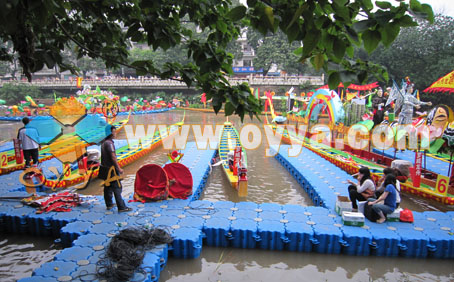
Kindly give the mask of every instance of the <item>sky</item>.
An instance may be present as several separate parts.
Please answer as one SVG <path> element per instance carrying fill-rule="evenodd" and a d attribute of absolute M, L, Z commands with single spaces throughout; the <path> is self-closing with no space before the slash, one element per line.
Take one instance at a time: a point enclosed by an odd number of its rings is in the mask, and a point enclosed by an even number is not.
<path fill-rule="evenodd" d="M 454 1 L 452 0 L 420 0 L 421 3 L 425 3 L 431 5 L 433 10 L 435 14 L 439 13 L 453 17 L 454 17 Z"/>

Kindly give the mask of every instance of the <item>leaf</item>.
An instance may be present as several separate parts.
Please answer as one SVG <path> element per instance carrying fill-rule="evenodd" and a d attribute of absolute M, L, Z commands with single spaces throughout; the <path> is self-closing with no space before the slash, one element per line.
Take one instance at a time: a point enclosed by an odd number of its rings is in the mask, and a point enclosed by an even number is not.
<path fill-rule="evenodd" d="M 377 7 L 381 8 L 382 9 L 388 9 L 392 7 L 391 3 L 383 1 L 376 1 L 375 3 Z"/>
<path fill-rule="evenodd" d="M 264 8 L 264 13 L 266 17 L 267 23 L 267 24 L 271 30 L 274 30 L 274 18 L 273 9 L 271 7 L 267 6 L 265 7 Z"/>
<path fill-rule="evenodd" d="M 346 30 L 348 36 L 352 39 L 354 43 L 358 45 L 359 43 L 359 38 L 357 33 L 354 29 L 349 27 L 350 26 L 344 26 Z"/>
<path fill-rule="evenodd" d="M 302 55 L 303 51 L 303 48 L 301 47 L 298 48 L 293 51 L 294 54 L 298 56 Z"/>
<path fill-rule="evenodd" d="M 329 74 L 328 83 L 330 89 L 336 89 L 338 86 L 340 82 L 340 76 L 338 72 L 336 71 Z"/>
<path fill-rule="evenodd" d="M 410 0 L 410 9 L 416 12 L 418 12 L 422 11 L 422 7 L 418 0 Z"/>
<path fill-rule="evenodd" d="M 336 18 L 340 18 L 339 17 L 345 20 L 350 22 L 351 20 L 351 18 L 349 14 L 349 8 L 345 6 L 341 5 L 343 4 L 339 5 L 335 0 L 331 5 L 335 13 Z"/>
<path fill-rule="evenodd" d="M 316 70 L 320 70 L 323 66 L 325 61 L 324 60 L 324 55 L 321 53 L 319 53 L 315 55 L 314 60 L 314 65 L 316 69 Z"/>
<path fill-rule="evenodd" d="M 387 25 L 381 30 L 382 42 L 383 43 L 385 47 L 389 47 L 395 39 L 399 33 L 400 32 L 400 28 L 398 24 L 392 23 L 391 23 Z"/>
<path fill-rule="evenodd" d="M 305 4 L 300 6 L 299 6 L 292 19 L 290 23 L 288 24 L 287 29 L 289 29 L 301 15 L 303 11 L 307 8 L 307 5 Z"/>
<path fill-rule="evenodd" d="M 349 46 L 346 48 L 346 52 L 349 57 L 352 58 L 354 57 L 354 48 L 353 46 Z"/>
<path fill-rule="evenodd" d="M 379 43 L 380 43 L 381 37 L 380 32 L 379 32 L 375 30 L 368 30 L 363 33 L 362 37 L 364 45 L 364 47 L 369 54 L 374 50 L 375 50 Z"/>
<path fill-rule="evenodd" d="M 434 21 L 434 14 L 431 6 L 427 4 L 422 4 L 422 11 L 427 14 L 427 20 L 431 23 L 435 22 Z"/>
<path fill-rule="evenodd" d="M 394 20 L 393 22 L 398 24 L 402 27 L 409 27 L 415 26 L 419 25 L 414 21 L 413 22 L 413 18 L 407 15 L 405 15 L 401 17 Z"/>
<path fill-rule="evenodd" d="M 320 36 L 320 32 L 316 30 L 310 30 L 312 31 L 308 32 L 303 40 L 303 57 L 309 57 L 309 55 L 313 50 L 316 46 L 319 40 Z"/>
<path fill-rule="evenodd" d="M 363 71 L 359 72 L 357 76 L 358 80 L 361 84 L 365 81 L 368 76 L 366 71 Z"/>
<path fill-rule="evenodd" d="M 224 109 L 226 117 L 227 116 L 228 116 L 232 115 L 235 110 L 235 108 L 230 102 L 226 102 L 225 105 Z"/>
<path fill-rule="evenodd" d="M 344 57 L 346 49 L 346 45 L 342 39 L 336 38 L 334 41 L 334 45 L 333 52 L 336 58 L 337 58 L 340 60 Z"/>
<path fill-rule="evenodd" d="M 291 28 L 287 28 L 287 32 L 286 33 L 288 37 L 288 41 L 291 42 L 295 41 L 299 34 L 300 29 L 298 25 L 293 25 L 289 27 Z"/>
<path fill-rule="evenodd" d="M 323 45 L 323 47 L 328 51 L 326 52 L 331 52 L 333 49 L 334 44 L 335 40 L 335 37 L 331 35 L 327 32 L 326 31 L 322 31 L 321 42 Z"/>
<path fill-rule="evenodd" d="M 245 16 L 247 9 L 245 6 L 241 5 L 239 5 L 232 9 L 228 12 L 227 17 L 231 19 L 233 21 L 238 21 L 242 19 Z"/>
<path fill-rule="evenodd" d="M 371 10 L 375 7 L 374 6 L 371 1 L 372 0 L 363 0 L 362 2 L 366 9 Z"/>
<path fill-rule="evenodd" d="M 357 32 L 362 32 L 376 25 L 376 20 L 370 19 L 366 20 L 360 21 L 359 22 L 355 22 L 352 27 Z"/>

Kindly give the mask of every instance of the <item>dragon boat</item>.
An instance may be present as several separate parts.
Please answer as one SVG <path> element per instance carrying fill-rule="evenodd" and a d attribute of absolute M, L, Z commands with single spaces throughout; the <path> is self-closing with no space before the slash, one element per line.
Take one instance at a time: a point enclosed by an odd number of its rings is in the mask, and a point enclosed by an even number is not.
<path fill-rule="evenodd" d="M 281 136 L 283 142 L 287 144 L 300 144 L 334 164 L 350 174 L 356 174 L 361 166 L 367 166 L 370 170 L 375 181 L 382 177 L 384 168 L 390 166 L 394 158 L 387 157 L 382 154 L 376 152 L 365 150 L 355 149 L 345 144 L 342 150 L 334 148 L 334 144 L 330 144 L 331 146 L 321 143 L 310 142 L 306 136 L 297 135 L 288 131 L 283 127 L 279 127 L 275 124 L 269 123 L 267 115 L 264 122 L 272 125 L 273 130 L 277 136 Z M 432 171 L 426 169 L 422 169 L 421 174 L 422 174 L 420 186 L 416 188 L 411 178 L 401 184 L 401 191 L 407 193 L 428 199 L 434 200 L 446 205 L 454 205 L 454 186 L 443 185 L 441 188 L 446 189 L 447 193 L 444 195 L 437 192 L 436 181 L 438 174 Z"/>
<path fill-rule="evenodd" d="M 125 141 L 123 142 L 114 141 L 116 144 L 116 149 L 117 159 L 120 167 L 124 167 L 144 156 L 150 153 L 162 143 L 165 138 L 170 138 L 177 133 L 180 127 L 184 124 L 185 116 L 184 114 L 182 121 L 169 126 L 159 131 L 157 131 L 152 135 L 147 136 L 131 143 Z M 52 189 L 72 187 L 76 189 L 83 189 L 88 186 L 90 179 L 98 177 L 99 171 L 99 165 L 88 167 L 84 164 L 82 170 L 79 166 L 81 164 L 77 162 L 64 168 L 62 173 L 58 176 L 53 175 L 52 179 L 48 179 L 40 172 L 35 174 L 39 182 L 44 186 Z"/>
<path fill-rule="evenodd" d="M 222 162 L 222 167 L 232 187 L 238 191 L 238 197 L 246 197 L 247 195 L 248 182 L 247 177 L 247 158 L 245 150 L 241 144 L 238 132 L 231 122 L 224 122 L 222 133 L 221 133 L 218 151 L 220 159 Z"/>
<path fill-rule="evenodd" d="M 55 141 L 47 145 L 41 147 L 39 154 L 39 161 L 43 162 L 52 158 L 62 156 L 73 151 L 76 146 L 82 147 L 84 148 L 90 146 L 81 136 L 85 137 L 89 136 L 90 138 L 100 134 L 99 127 L 94 127 L 83 132 L 83 134 L 77 134 L 74 132 L 62 135 Z M 2 157 L 0 168 L 0 175 L 9 173 L 18 170 L 24 169 L 25 165 L 25 161 L 18 163 L 16 153 L 14 146 L 8 150 L 4 150 L 4 153 Z M 130 116 L 129 114 L 128 117 L 113 124 L 119 131 L 129 122 Z M 23 159 L 20 156 L 19 159 Z"/>

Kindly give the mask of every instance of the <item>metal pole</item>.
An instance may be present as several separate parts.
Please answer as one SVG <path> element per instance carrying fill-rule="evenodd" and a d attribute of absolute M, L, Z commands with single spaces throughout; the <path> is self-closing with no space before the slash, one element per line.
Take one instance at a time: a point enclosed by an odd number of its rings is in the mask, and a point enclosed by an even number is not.
<path fill-rule="evenodd" d="M 448 177 L 450 177 L 451 171 L 452 159 L 454 151 L 453 149 L 451 152 L 449 166 L 448 173 Z"/>

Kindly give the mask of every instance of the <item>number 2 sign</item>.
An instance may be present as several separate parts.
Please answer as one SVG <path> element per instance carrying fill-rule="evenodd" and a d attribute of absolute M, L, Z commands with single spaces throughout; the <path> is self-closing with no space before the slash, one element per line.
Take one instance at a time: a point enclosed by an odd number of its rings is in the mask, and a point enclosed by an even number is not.
<path fill-rule="evenodd" d="M 0 167 L 2 168 L 7 166 L 8 164 L 8 159 L 7 152 L 1 152 L 0 155 Z"/>
<path fill-rule="evenodd" d="M 439 174 L 437 178 L 436 187 L 436 192 L 439 194 L 446 196 L 447 194 L 449 183 L 449 177 L 445 176 Z"/>

